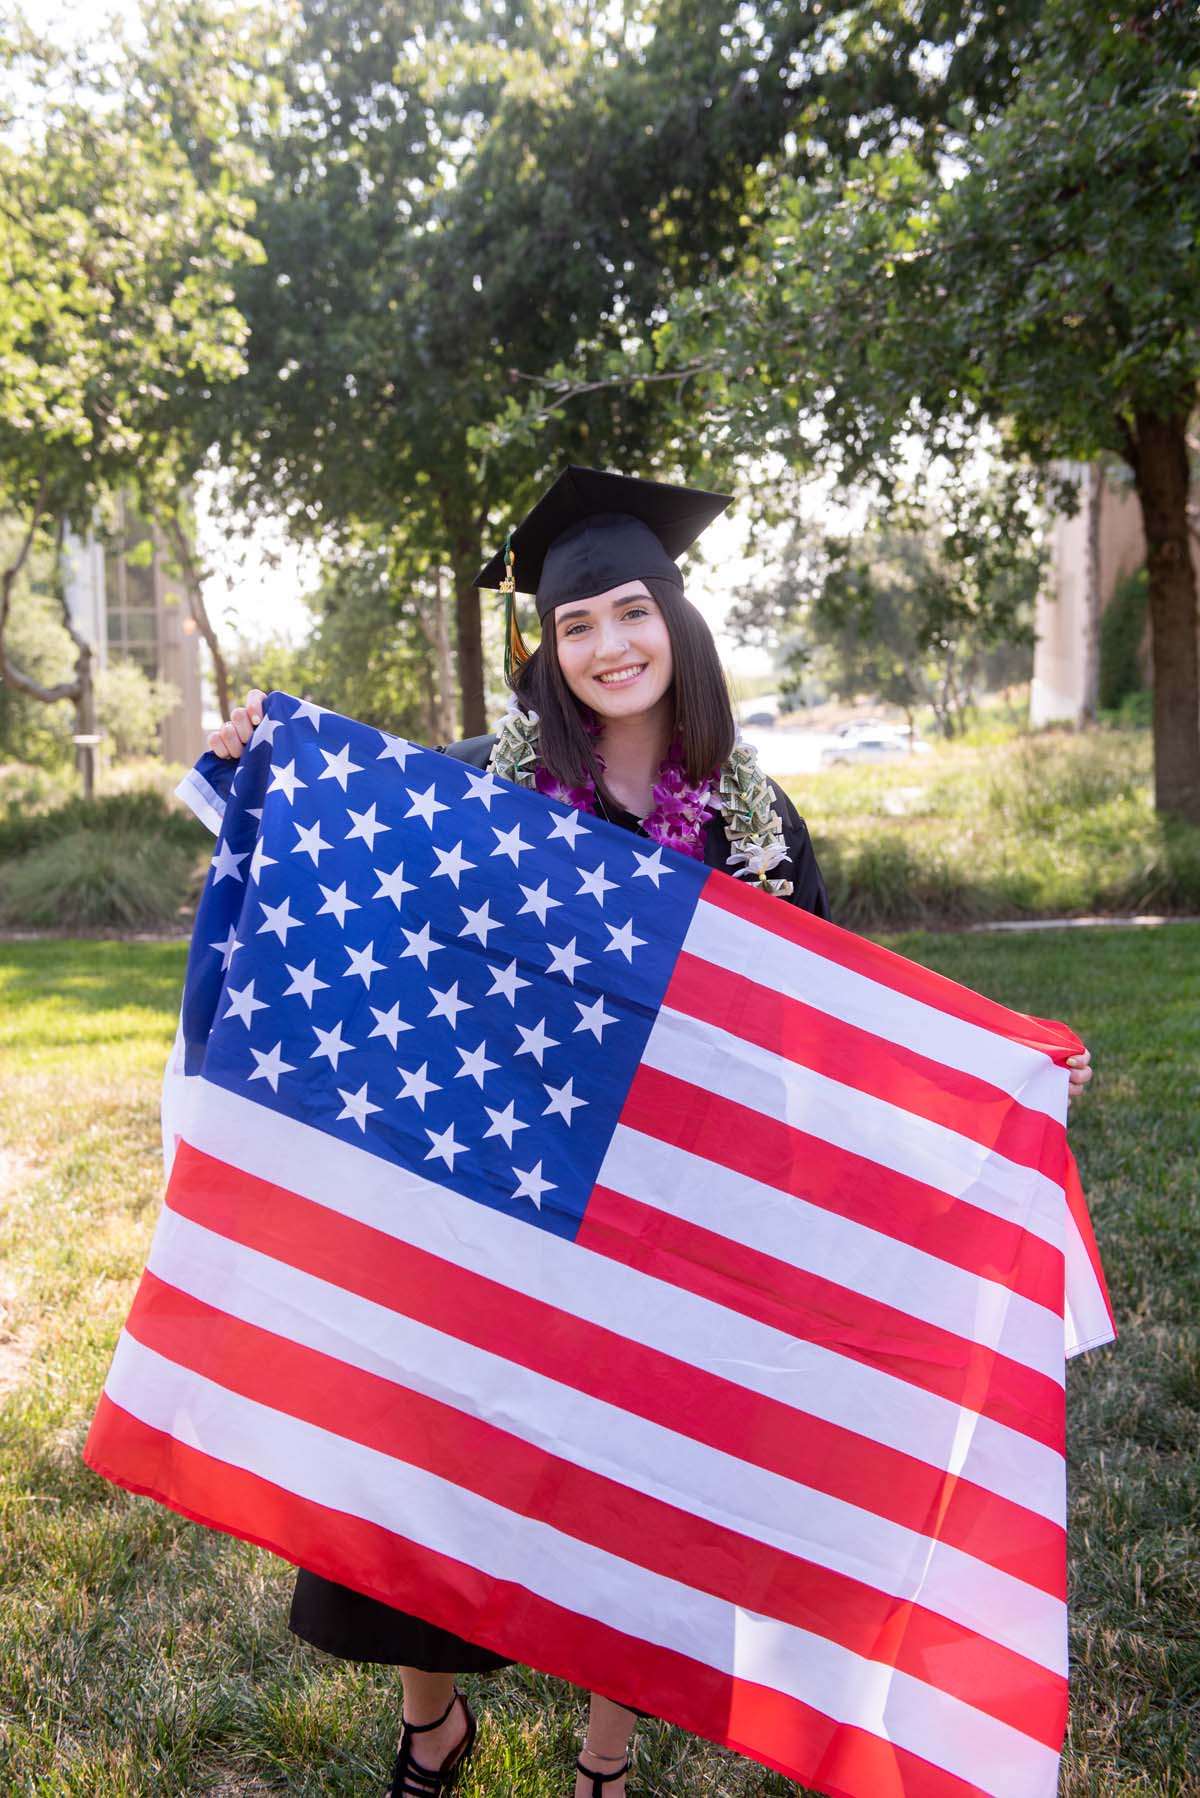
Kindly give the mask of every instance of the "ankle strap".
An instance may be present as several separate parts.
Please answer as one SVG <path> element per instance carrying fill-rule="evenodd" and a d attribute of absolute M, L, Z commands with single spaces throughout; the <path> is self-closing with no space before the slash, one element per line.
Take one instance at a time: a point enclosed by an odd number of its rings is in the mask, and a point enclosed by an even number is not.
<path fill-rule="evenodd" d="M 417 1725 L 404 1718 L 403 1725 L 404 1729 L 411 1733 L 423 1733 L 436 1729 L 448 1719 L 450 1714 L 461 1695 L 456 1685 L 451 1698 L 445 1710 L 440 1717 L 431 1722 Z"/>
<path fill-rule="evenodd" d="M 629 1770 L 630 1763 L 627 1758 L 615 1771 L 607 1773 L 598 1772 L 584 1764 L 581 1757 L 576 1759 L 577 1770 L 592 1780 L 592 1798 L 603 1798 L 602 1787 L 623 1777 Z M 616 1758 L 598 1756 L 596 1758 Z"/>

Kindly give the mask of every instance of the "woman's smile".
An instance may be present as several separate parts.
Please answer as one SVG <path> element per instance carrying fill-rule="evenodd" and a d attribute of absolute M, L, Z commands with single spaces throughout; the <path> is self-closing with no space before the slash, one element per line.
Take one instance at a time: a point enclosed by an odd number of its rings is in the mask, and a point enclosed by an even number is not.
<path fill-rule="evenodd" d="M 606 685 L 625 684 L 637 678 L 646 668 L 647 663 L 642 662 L 629 665 L 621 669 L 603 672 L 594 677 Z"/>

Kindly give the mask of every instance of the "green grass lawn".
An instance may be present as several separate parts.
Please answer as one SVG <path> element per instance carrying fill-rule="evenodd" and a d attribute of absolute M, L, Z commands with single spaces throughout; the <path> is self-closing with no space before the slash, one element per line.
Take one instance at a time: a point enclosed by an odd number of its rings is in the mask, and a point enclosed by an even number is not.
<path fill-rule="evenodd" d="M 182 944 L 54 941 L 0 946 L 1 1279 L 7 1284 L 8 1337 L 0 1343 L 0 1486 L 4 1550 L 0 1590 L 0 1793 L 6 1798 L 133 1798 L 134 1793 L 376 1797 L 391 1755 L 399 1701 L 394 1676 L 328 1661 L 294 1643 L 285 1626 L 290 1571 L 270 1556 L 205 1531 L 106 1485 L 82 1466 L 79 1450 L 147 1245 L 161 1190 L 156 1089 L 173 1028 L 185 957 Z M 1072 1126 L 1122 1328 L 1120 1344 L 1074 1363 L 1070 1373 L 1074 1698 L 1062 1798 L 1189 1798 L 1200 1790 L 1200 1578 L 1197 1559 L 1200 1296 L 1197 1093 L 1200 1070 L 1200 925 L 1172 929 L 893 939 L 905 952 L 1020 1008 L 1069 1020 L 1091 1046 L 1100 1071 Z M 479 1685 L 487 1716 L 465 1798 L 565 1798 L 584 1701 L 562 1683 L 516 1670 Z M 642 1727 L 631 1798 L 780 1798 L 797 1788 L 751 1764 L 653 1723 Z"/>

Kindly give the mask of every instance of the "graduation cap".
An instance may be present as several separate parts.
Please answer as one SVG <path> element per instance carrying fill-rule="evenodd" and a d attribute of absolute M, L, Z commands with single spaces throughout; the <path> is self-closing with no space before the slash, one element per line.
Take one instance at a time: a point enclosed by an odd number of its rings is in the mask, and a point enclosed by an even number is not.
<path fill-rule="evenodd" d="M 569 465 L 477 576 L 476 586 L 502 590 L 506 596 L 506 676 L 528 656 L 512 606 L 516 590 L 534 594 L 538 616 L 543 619 L 558 605 L 597 594 L 634 579 L 664 578 L 683 586 L 674 558 L 684 552 L 731 502 L 729 496 Z"/>

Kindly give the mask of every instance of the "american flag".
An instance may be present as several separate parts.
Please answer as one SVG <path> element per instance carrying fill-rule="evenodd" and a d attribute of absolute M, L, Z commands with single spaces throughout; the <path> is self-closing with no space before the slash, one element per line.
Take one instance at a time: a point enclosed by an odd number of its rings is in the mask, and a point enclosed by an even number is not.
<path fill-rule="evenodd" d="M 1104 1282 L 1064 1131 L 1070 1031 L 1017 1013 L 707 867 L 463 764 L 285 695 L 273 694 L 226 800 L 200 770 L 185 785 L 221 831 L 191 945 L 180 1033 L 163 1097 L 170 1172 L 164 1208 L 85 1451 L 92 1467 L 127 1487 L 513 1658 L 657 1714 L 839 1798 L 1052 1798 L 1066 1716 L 1064 1356 L 1113 1336 Z"/>

